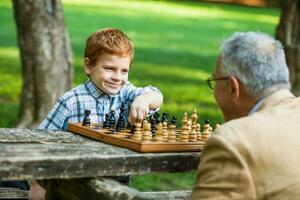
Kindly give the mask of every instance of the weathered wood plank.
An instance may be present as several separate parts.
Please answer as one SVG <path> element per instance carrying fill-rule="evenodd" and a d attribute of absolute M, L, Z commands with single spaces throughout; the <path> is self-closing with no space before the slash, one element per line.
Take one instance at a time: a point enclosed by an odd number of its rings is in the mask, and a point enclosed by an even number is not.
<path fill-rule="evenodd" d="M 181 153 L 139 153 L 88 139 L 68 132 L 56 131 L 50 131 L 23 129 L 0 129 L 0 179 L 5 180 L 18 180 L 36 178 L 34 179 L 71 178 L 77 178 L 101 176 L 111 176 L 163 172 L 182 172 L 194 170 L 197 168 L 200 153 L 191 152 Z"/>
<path fill-rule="evenodd" d="M 1 188 L 0 186 L 0 200 L 4 199 L 7 200 L 11 199 L 18 200 L 23 200 L 28 199 L 28 191 L 24 191 L 16 188 Z"/>
<path fill-rule="evenodd" d="M 150 192 L 143 192 L 143 196 L 144 194 L 148 199 L 163 200 L 188 200 L 190 197 L 192 191 L 190 190 L 184 190 L 180 191 L 168 191 Z"/>

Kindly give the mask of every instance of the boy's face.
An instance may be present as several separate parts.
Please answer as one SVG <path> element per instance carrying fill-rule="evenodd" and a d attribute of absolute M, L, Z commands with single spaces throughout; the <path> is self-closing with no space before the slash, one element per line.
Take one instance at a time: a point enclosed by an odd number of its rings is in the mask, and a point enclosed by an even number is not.
<path fill-rule="evenodd" d="M 119 92 L 124 86 L 127 82 L 128 78 L 128 74 L 130 67 L 130 65 L 131 61 L 130 56 L 124 57 L 120 57 L 118 56 L 105 53 L 106 54 L 102 54 L 97 62 L 94 66 L 89 65 L 89 59 L 85 57 L 84 65 L 85 71 L 90 77 L 94 84 L 104 92 L 108 94 L 115 94 Z"/>

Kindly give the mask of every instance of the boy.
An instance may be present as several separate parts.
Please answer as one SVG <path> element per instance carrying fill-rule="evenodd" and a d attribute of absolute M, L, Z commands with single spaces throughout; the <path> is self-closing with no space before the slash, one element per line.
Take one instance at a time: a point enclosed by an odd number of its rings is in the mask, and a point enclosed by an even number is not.
<path fill-rule="evenodd" d="M 142 121 L 147 115 L 150 110 L 155 110 L 162 104 L 163 96 L 159 90 L 151 86 L 143 88 L 138 88 L 132 85 L 128 80 L 128 75 L 134 55 L 134 48 L 128 37 L 121 31 L 117 29 L 105 28 L 94 33 L 86 40 L 86 44 L 84 56 L 84 69 L 89 78 L 87 82 L 76 87 L 67 92 L 60 98 L 39 127 L 43 129 L 59 129 L 66 130 L 69 122 L 82 122 L 84 115 L 84 110 L 90 110 L 90 122 L 103 122 L 107 113 L 114 109 L 116 120 L 120 112 L 120 106 L 124 104 L 126 121 L 132 124 Z M 29 194 L 34 198 L 34 196 L 43 196 L 46 192 L 41 188 L 33 180 Z M 120 177 L 119 181 L 124 182 L 128 182 L 128 177 Z"/>
<path fill-rule="evenodd" d="M 149 111 L 156 109 L 161 105 L 163 98 L 159 90 L 153 87 L 137 88 L 128 82 L 128 75 L 134 55 L 134 49 L 132 43 L 124 33 L 118 29 L 106 28 L 93 33 L 86 41 L 86 46 L 84 56 L 84 69 L 89 78 L 87 82 L 69 91 L 59 98 L 56 104 L 42 123 L 39 128 L 48 129 L 67 129 L 68 122 L 82 122 L 84 115 L 84 110 L 91 110 L 90 116 L 91 122 L 103 122 L 107 113 L 114 109 L 116 114 L 117 119 L 123 102 L 126 112 L 126 120 L 133 124 L 139 121 L 140 122 L 146 117 Z"/>

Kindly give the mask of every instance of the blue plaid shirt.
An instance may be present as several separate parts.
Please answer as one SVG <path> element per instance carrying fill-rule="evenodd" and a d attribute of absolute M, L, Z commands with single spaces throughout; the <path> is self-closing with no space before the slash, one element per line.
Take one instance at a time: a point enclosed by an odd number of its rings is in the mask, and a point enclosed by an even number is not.
<path fill-rule="evenodd" d="M 145 92 L 150 91 L 155 91 L 160 92 L 157 88 L 150 86 L 144 88 L 140 87 L 135 87 L 129 82 L 124 86 L 120 92 L 114 95 L 109 95 L 103 92 L 89 79 L 85 84 L 82 84 L 72 89 L 59 98 L 55 105 L 40 125 L 39 128 L 44 129 L 60 129 L 64 130 L 67 129 L 68 123 L 82 122 L 84 115 L 84 110 L 91 110 L 90 119 L 92 123 L 103 122 L 105 119 L 105 114 L 110 112 L 113 107 L 115 109 L 116 119 L 118 118 L 120 112 L 120 108 L 123 102 L 125 109 L 125 115 L 127 123 L 131 104 L 135 98 Z"/>

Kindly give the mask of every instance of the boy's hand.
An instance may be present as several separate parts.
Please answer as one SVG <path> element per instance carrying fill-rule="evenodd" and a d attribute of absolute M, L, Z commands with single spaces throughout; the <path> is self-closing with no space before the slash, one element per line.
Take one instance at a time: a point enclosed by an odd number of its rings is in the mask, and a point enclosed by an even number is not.
<path fill-rule="evenodd" d="M 129 122 L 133 125 L 138 122 L 140 122 L 141 123 L 146 117 L 149 111 L 149 104 L 147 100 L 141 95 L 136 98 L 131 105 L 130 110 L 129 118 Z"/>

